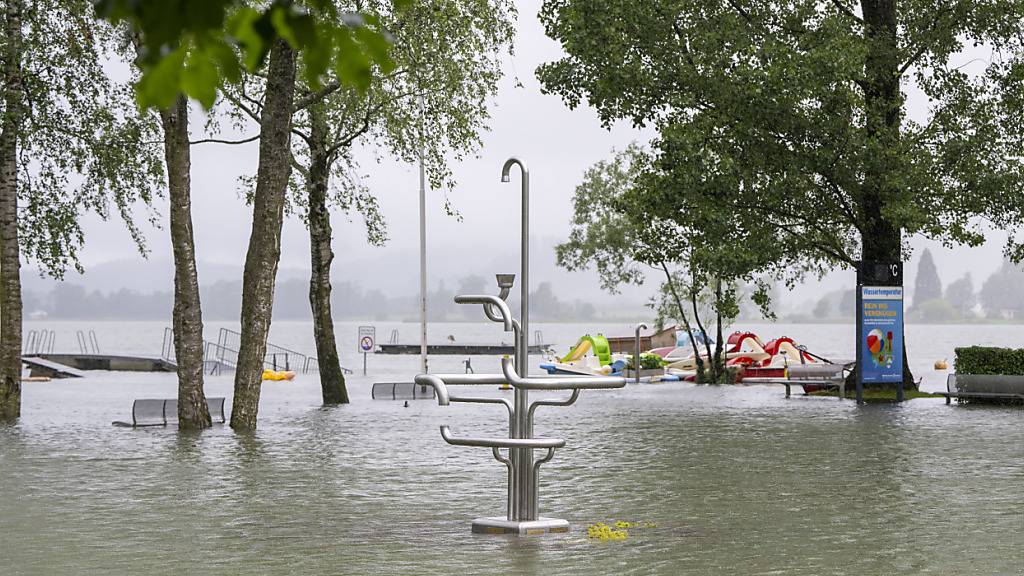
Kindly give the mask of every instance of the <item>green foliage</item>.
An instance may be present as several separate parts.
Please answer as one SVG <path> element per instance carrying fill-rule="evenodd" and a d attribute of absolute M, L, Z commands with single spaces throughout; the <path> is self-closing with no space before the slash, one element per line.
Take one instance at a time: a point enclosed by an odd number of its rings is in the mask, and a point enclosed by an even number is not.
<path fill-rule="evenodd" d="M 390 55 L 394 68 L 373 76 L 363 91 L 345 85 L 331 70 L 326 73 L 320 88 L 304 79 L 297 87 L 297 109 L 293 121 L 293 154 L 298 168 L 293 172 L 289 210 L 302 214 L 305 203 L 305 178 L 311 163 L 310 144 L 312 112 L 322 113 L 327 127 L 327 144 L 331 151 L 331 203 L 347 213 L 361 214 L 371 243 L 382 244 L 387 238 L 386 226 L 368 182 L 368 175 L 356 160 L 354 149 L 361 146 L 378 158 L 388 156 L 405 163 L 416 163 L 422 153 L 430 187 L 441 190 L 456 185 L 450 166 L 472 155 L 478 150 L 490 116 L 488 106 L 502 76 L 502 56 L 510 51 L 514 33 L 515 6 L 508 0 L 414 0 L 397 6 L 390 0 L 337 3 L 339 10 L 356 10 L 372 16 L 379 25 L 395 32 Z M 225 90 L 225 102 L 213 112 L 244 131 L 257 116 L 264 89 L 263 78 L 245 73 L 240 83 Z M 210 129 L 217 129 L 216 118 Z"/>
<path fill-rule="evenodd" d="M 84 238 L 80 222 L 84 213 L 92 212 L 105 219 L 117 213 L 141 251 L 145 250 L 144 241 L 136 220 L 135 209 L 142 205 L 145 217 L 154 223 L 156 214 L 148 210 L 148 205 L 164 186 L 159 124 L 154 116 L 136 109 L 130 83 L 113 81 L 104 66 L 128 59 L 119 51 L 123 44 L 117 31 L 107 24 L 92 19 L 88 0 L 64 0 L 29 6 L 23 13 L 22 79 L 26 102 L 18 135 L 19 156 L 18 169 L 19 228 L 22 254 L 50 275 L 60 278 L 69 266 L 80 267 L 77 255 Z"/>
<path fill-rule="evenodd" d="M 961 318 L 961 314 L 948 302 L 941 298 L 934 298 L 916 305 L 910 313 L 911 318 L 928 322 L 948 322 L 957 320 Z"/>
<path fill-rule="evenodd" d="M 961 317 L 965 318 L 973 316 L 973 309 L 978 301 L 974 289 L 973 281 L 970 273 L 968 272 L 961 278 L 948 285 L 945 292 L 945 299 L 957 312 Z"/>
<path fill-rule="evenodd" d="M 138 33 L 142 44 L 138 62 L 144 72 L 137 85 L 139 106 L 167 108 L 179 92 L 194 98 L 208 108 L 214 104 L 217 93 L 224 85 L 239 82 L 242 71 L 255 72 L 263 63 L 274 41 L 283 37 L 299 54 L 303 76 L 309 85 L 319 87 L 325 75 L 331 75 L 343 84 L 365 90 L 369 87 L 375 68 L 386 74 L 395 66 L 389 55 L 390 37 L 375 15 L 357 11 L 343 12 L 330 0 L 313 0 L 307 3 L 279 0 L 259 4 L 259 10 L 240 0 L 95 0 L 95 14 L 113 23 L 126 23 Z M 394 0 L 395 10 L 402 10 L 409 0 Z"/>
<path fill-rule="evenodd" d="M 662 358 L 655 354 L 645 353 L 640 355 L 640 364 L 641 370 L 653 370 L 661 368 L 668 364 Z M 626 363 L 626 369 L 635 370 L 633 363 L 633 357 L 629 356 Z"/>
<path fill-rule="evenodd" d="M 1005 311 L 1017 318 L 1024 316 L 1024 290 L 1020 290 L 1024 283 L 1024 269 L 1008 261 L 1004 261 L 999 270 L 992 274 L 983 284 L 979 294 L 979 298 L 988 316 L 992 318 L 999 318 Z"/>
<path fill-rule="evenodd" d="M 915 280 L 914 300 L 914 309 L 927 302 L 940 299 L 942 295 L 942 285 L 930 250 L 925 249 L 918 264 L 917 274 Z"/>
<path fill-rule="evenodd" d="M 973 346 L 955 348 L 955 359 L 954 364 L 955 372 L 959 374 L 998 375 L 1024 375 L 1024 349 L 1016 349 L 992 347 Z"/>
<path fill-rule="evenodd" d="M 573 107 L 588 102 L 606 125 L 621 119 L 659 129 L 655 147 L 662 172 L 670 181 L 655 198 L 661 214 L 698 215 L 716 231 L 725 213 L 741 228 L 751 227 L 751 240 L 773 228 L 757 245 L 790 260 L 798 274 L 849 264 L 866 256 L 899 257 L 901 230 L 951 244 L 980 244 L 986 224 L 1013 229 L 1024 215 L 1024 80 L 1024 38 L 1019 33 L 1024 7 L 1022 0 L 862 2 L 881 11 L 893 6 L 897 38 L 872 30 L 855 11 L 839 8 L 849 3 L 803 0 L 706 3 L 695 0 L 546 0 L 539 14 L 548 35 L 562 45 L 567 56 L 537 69 L 544 87 Z M 904 118 L 902 92 L 918 91 L 929 101 L 923 118 Z M 994 56 L 965 69 L 963 53 L 978 44 L 991 47 Z M 1011 236 L 1005 249 L 1014 260 L 1024 257 L 1024 246 Z M 892 77 L 900 83 L 892 95 L 879 95 L 879 83 Z M 892 74 L 877 67 L 891 65 Z"/>

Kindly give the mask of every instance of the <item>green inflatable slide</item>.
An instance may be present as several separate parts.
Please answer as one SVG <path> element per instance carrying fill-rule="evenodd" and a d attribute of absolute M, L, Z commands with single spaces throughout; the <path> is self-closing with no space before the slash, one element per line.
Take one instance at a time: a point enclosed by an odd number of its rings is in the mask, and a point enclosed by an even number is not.
<path fill-rule="evenodd" d="M 586 335 L 580 338 L 572 350 L 564 357 L 558 360 L 564 363 L 577 361 L 587 354 L 586 353 L 592 349 L 595 355 L 598 359 L 601 365 L 606 365 L 611 364 L 611 357 L 610 346 L 606 338 L 599 333 L 597 336 Z"/>

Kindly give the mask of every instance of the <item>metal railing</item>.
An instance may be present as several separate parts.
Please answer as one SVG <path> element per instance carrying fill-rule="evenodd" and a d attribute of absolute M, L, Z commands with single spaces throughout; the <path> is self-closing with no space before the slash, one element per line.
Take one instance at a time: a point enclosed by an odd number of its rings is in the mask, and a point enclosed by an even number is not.
<path fill-rule="evenodd" d="M 264 358 L 264 365 L 275 370 L 290 370 L 294 367 L 307 366 L 307 355 L 267 342 Z M 233 364 L 237 364 L 237 352 L 240 348 L 241 336 L 239 332 L 225 328 L 221 328 L 218 335 L 218 350 L 225 351 L 234 351 L 234 360 Z"/>
<path fill-rule="evenodd" d="M 319 372 L 319 366 L 317 357 L 307 356 L 303 366 L 302 373 L 306 374 L 312 372 Z M 351 374 L 354 372 L 352 370 L 345 367 L 341 365 L 341 369 L 344 374 Z"/>
<path fill-rule="evenodd" d="M 36 355 L 52 353 L 55 337 L 55 331 L 43 329 L 44 330 L 30 330 L 26 336 L 22 349 L 22 355 Z"/>
<path fill-rule="evenodd" d="M 77 340 L 81 354 L 99 354 L 99 350 L 98 341 L 94 330 L 89 329 L 87 333 L 79 329 L 76 333 Z"/>

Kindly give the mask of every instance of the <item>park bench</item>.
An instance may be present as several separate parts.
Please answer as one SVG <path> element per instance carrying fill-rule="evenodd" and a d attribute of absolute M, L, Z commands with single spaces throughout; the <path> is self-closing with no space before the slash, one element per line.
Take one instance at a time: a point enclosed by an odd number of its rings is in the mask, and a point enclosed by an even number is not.
<path fill-rule="evenodd" d="M 743 378 L 742 383 L 747 384 L 780 385 L 785 386 L 785 397 L 790 398 L 792 386 L 800 386 L 805 388 L 818 389 L 838 388 L 840 400 L 845 397 L 846 374 L 854 368 L 854 362 L 844 363 L 823 363 L 792 365 L 786 368 L 786 378 L 764 377 L 757 377 Z"/>
<path fill-rule="evenodd" d="M 963 374 L 949 374 L 947 378 L 947 392 L 941 393 L 946 399 L 946 403 L 950 404 L 952 399 L 965 400 L 1004 400 L 1024 402 L 1024 375 L 985 375 Z"/>
<path fill-rule="evenodd" d="M 177 423 L 177 399 L 137 399 L 133 402 L 131 423 L 119 421 L 112 422 L 114 426 L 131 427 L 165 426 L 169 423 Z M 225 397 L 208 397 L 207 401 L 211 419 L 215 422 L 224 423 L 226 420 L 224 411 Z"/>
<path fill-rule="evenodd" d="M 824 363 L 793 365 L 787 368 L 788 383 L 786 385 L 786 397 L 790 397 L 790 388 L 793 384 L 802 386 L 805 390 L 809 387 L 838 388 L 840 400 L 845 397 L 846 374 L 853 369 L 854 362 L 844 363 Z"/>
<path fill-rule="evenodd" d="M 383 400 L 400 400 L 433 399 L 437 396 L 433 387 L 416 384 L 412 382 L 382 382 L 373 384 L 371 392 L 372 399 Z"/>

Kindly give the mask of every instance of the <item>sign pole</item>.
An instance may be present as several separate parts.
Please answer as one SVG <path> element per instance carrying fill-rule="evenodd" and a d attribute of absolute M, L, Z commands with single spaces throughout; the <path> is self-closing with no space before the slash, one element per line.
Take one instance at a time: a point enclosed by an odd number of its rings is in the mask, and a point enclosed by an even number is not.
<path fill-rule="evenodd" d="M 371 326 L 359 326 L 358 331 L 357 349 L 363 356 L 363 375 L 367 375 L 367 355 L 376 352 L 375 335 L 375 327 Z"/>
<path fill-rule="evenodd" d="M 419 154 L 419 231 L 420 255 L 420 373 L 428 373 L 427 358 L 427 279 L 426 256 L 426 202 L 425 197 L 426 181 L 424 161 L 423 144 L 421 143 Z M 424 107 L 422 95 L 420 101 L 421 115 Z"/>

